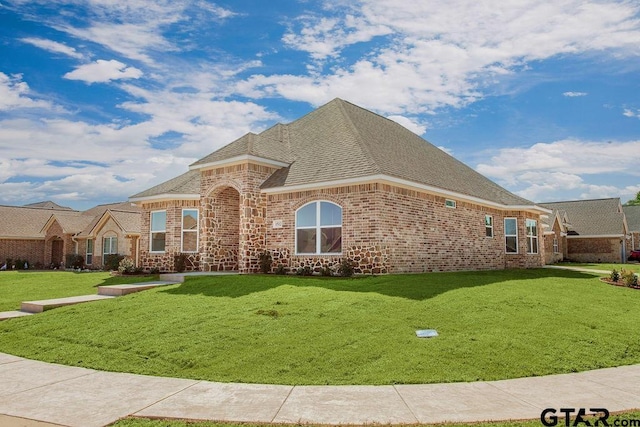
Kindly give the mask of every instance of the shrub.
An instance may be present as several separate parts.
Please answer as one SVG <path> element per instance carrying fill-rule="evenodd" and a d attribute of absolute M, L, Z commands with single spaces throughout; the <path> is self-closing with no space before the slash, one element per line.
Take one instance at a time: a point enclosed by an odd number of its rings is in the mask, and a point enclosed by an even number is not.
<path fill-rule="evenodd" d="M 303 276 L 311 276 L 313 272 L 312 271 L 311 267 L 307 265 L 306 264 L 305 266 L 298 268 L 296 272 L 296 275 Z"/>
<path fill-rule="evenodd" d="M 135 263 L 133 259 L 129 257 L 123 257 L 125 258 L 121 259 L 118 265 L 118 270 L 120 273 L 127 274 L 132 274 L 136 272 L 136 270 Z"/>
<path fill-rule="evenodd" d="M 611 281 L 617 282 L 620 278 L 620 273 L 614 268 L 611 273 L 609 278 L 610 278 Z"/>
<path fill-rule="evenodd" d="M 74 269 L 82 269 L 84 265 L 84 259 L 81 255 L 77 254 L 66 254 L 65 257 L 65 268 Z"/>
<path fill-rule="evenodd" d="M 331 268 L 327 265 L 321 267 L 320 272 L 321 276 L 332 276 L 333 272 Z"/>
<path fill-rule="evenodd" d="M 277 275 L 284 275 L 286 274 L 286 270 L 284 264 L 279 264 L 277 268 L 276 268 L 274 273 Z"/>
<path fill-rule="evenodd" d="M 633 271 L 629 270 L 624 270 L 624 268 L 621 272 L 621 277 L 624 284 L 629 287 L 633 287 L 638 286 L 638 277 Z"/>
<path fill-rule="evenodd" d="M 340 263 L 338 267 L 338 272 L 339 276 L 344 277 L 349 277 L 353 276 L 354 272 L 354 265 L 353 261 L 347 258 L 343 258 Z"/>
<path fill-rule="evenodd" d="M 181 253 L 174 256 L 174 265 L 176 272 L 181 273 L 185 271 L 186 270 L 187 256 L 186 254 L 182 253 Z"/>
<path fill-rule="evenodd" d="M 271 271 L 272 263 L 272 257 L 269 251 L 263 251 L 259 256 L 259 261 L 260 271 L 265 274 L 270 272 Z"/>
<path fill-rule="evenodd" d="M 104 261 L 104 270 L 109 271 L 113 271 L 118 270 L 119 265 L 120 261 L 125 257 L 122 255 L 114 254 L 110 254 L 105 256 Z"/>

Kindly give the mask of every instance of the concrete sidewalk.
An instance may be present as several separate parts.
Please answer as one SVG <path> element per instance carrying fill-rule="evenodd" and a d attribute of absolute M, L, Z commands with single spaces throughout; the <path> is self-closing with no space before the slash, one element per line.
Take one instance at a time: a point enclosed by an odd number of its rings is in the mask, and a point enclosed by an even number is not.
<path fill-rule="evenodd" d="M 298 386 L 221 383 L 105 372 L 34 361 L 0 353 L 0 424 L 4 426 L 43 426 L 47 423 L 65 426 L 103 426 L 130 415 L 143 417 L 269 423 L 358 424 L 399 424 L 483 421 L 489 420 L 538 419 L 543 408 L 605 408 L 612 412 L 640 408 L 640 365 L 604 369 L 581 373 L 485 382 L 420 385 L 373 386 Z"/>

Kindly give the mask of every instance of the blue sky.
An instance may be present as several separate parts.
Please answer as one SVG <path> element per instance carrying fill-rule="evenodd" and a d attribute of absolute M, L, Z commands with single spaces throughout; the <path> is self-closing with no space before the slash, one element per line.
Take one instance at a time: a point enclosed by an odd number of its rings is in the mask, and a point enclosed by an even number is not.
<path fill-rule="evenodd" d="M 608 197 L 633 198 L 640 189 L 640 4 L 636 1 L 517 0 L 511 1 L 450 0 L 446 2 L 393 0 L 274 1 L 244 0 L 217 2 L 202 0 L 133 1 L 127 0 L 0 0 L 0 204 L 19 205 L 48 199 L 78 209 L 116 201 L 185 172 L 189 164 L 246 133 L 263 130 L 278 122 L 288 123 L 338 96 L 400 123 L 513 192 L 536 202 Z"/>

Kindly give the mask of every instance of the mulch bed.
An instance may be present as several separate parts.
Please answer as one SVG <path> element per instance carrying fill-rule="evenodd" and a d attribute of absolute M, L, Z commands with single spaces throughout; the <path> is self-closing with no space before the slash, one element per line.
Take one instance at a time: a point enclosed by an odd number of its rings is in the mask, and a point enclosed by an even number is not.
<path fill-rule="evenodd" d="M 599 279 L 601 280 L 601 281 L 611 285 L 622 287 L 627 287 L 635 289 L 640 289 L 640 285 L 636 286 L 628 286 L 621 281 L 622 280 L 616 281 L 612 281 L 611 279 L 604 277 L 603 277 Z"/>

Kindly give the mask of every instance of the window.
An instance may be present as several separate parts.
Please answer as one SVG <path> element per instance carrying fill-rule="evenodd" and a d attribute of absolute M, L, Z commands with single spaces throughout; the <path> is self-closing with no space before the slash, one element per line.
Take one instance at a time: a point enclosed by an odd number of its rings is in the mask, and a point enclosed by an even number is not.
<path fill-rule="evenodd" d="M 555 253 L 559 253 L 559 245 L 557 236 L 554 235 L 553 242 L 553 252 Z"/>
<path fill-rule="evenodd" d="M 517 218 L 505 218 L 504 221 L 505 245 L 505 249 L 506 253 L 511 254 L 518 254 L 518 243 L 517 222 Z"/>
<path fill-rule="evenodd" d="M 445 206 L 451 208 L 456 208 L 456 201 L 454 200 L 446 199 L 445 202 Z"/>
<path fill-rule="evenodd" d="M 493 217 L 490 215 L 485 215 L 485 229 L 486 237 L 493 237 Z"/>
<path fill-rule="evenodd" d="M 182 252 L 198 252 L 198 209 L 183 209 L 182 214 Z"/>
<path fill-rule="evenodd" d="M 537 225 L 537 221 L 529 219 L 527 219 L 525 223 L 526 223 L 527 240 L 527 252 L 530 254 L 538 254 L 538 240 Z"/>
<path fill-rule="evenodd" d="M 103 255 L 117 254 L 118 252 L 117 237 L 115 236 L 111 236 L 113 237 L 104 237 L 103 240 Z"/>
<path fill-rule="evenodd" d="M 91 265 L 92 263 L 93 251 L 94 243 L 93 239 L 87 239 L 86 244 L 86 251 L 85 262 L 87 265 Z"/>
<path fill-rule="evenodd" d="M 166 211 L 156 211 L 151 213 L 151 252 L 165 252 L 166 225 Z"/>
<path fill-rule="evenodd" d="M 334 203 L 321 201 L 322 202 L 312 202 L 300 208 L 296 213 L 296 254 L 337 254 L 341 253 L 342 221 L 342 208 Z"/>

